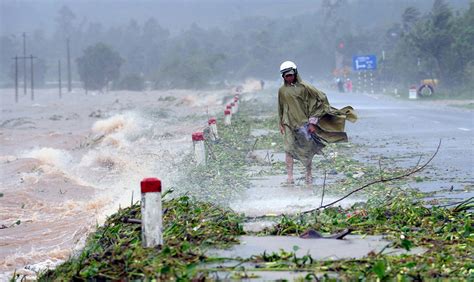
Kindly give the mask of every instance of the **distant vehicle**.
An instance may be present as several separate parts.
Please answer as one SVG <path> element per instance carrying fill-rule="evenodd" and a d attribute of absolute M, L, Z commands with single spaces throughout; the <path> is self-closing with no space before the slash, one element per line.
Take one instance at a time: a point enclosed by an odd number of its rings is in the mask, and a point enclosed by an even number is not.
<path fill-rule="evenodd" d="M 423 79 L 422 81 L 421 79 L 420 85 L 417 91 L 419 96 L 424 97 L 429 97 L 433 95 L 434 94 L 435 86 L 439 85 L 438 84 L 438 79 Z"/>

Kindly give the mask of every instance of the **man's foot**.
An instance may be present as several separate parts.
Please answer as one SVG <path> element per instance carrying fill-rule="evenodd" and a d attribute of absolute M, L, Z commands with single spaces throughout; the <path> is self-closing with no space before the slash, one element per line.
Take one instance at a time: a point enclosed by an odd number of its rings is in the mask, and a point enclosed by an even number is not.
<path fill-rule="evenodd" d="M 292 179 L 287 179 L 286 181 L 281 183 L 282 186 L 289 186 L 294 185 L 294 180 Z"/>

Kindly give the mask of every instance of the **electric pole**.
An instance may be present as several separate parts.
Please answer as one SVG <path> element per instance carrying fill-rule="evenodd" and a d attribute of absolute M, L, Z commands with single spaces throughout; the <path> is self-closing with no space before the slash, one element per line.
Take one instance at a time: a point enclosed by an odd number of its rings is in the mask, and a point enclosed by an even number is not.
<path fill-rule="evenodd" d="M 26 75 L 27 71 L 26 63 L 26 59 L 24 59 L 23 63 L 23 67 L 24 85 L 24 95 L 28 94 L 27 93 L 27 79 Z M 23 57 L 26 58 L 26 34 L 24 31 L 22 35 L 23 37 Z"/>
<path fill-rule="evenodd" d="M 18 103 L 18 56 L 16 56 L 13 58 L 15 61 L 15 102 Z"/>
<path fill-rule="evenodd" d="M 30 55 L 30 60 L 31 64 L 30 68 L 31 66 L 31 100 L 34 101 L 34 72 L 33 59 L 37 57 L 33 57 L 33 55 Z M 26 59 L 25 60 L 26 62 Z"/>
<path fill-rule="evenodd" d="M 59 98 L 63 97 L 62 96 L 62 90 L 61 73 L 61 60 L 58 60 L 58 77 L 59 93 Z"/>
<path fill-rule="evenodd" d="M 71 80 L 71 72 L 70 55 L 70 41 L 68 37 L 67 40 L 67 68 L 68 86 L 68 92 L 70 92 L 72 91 Z"/>

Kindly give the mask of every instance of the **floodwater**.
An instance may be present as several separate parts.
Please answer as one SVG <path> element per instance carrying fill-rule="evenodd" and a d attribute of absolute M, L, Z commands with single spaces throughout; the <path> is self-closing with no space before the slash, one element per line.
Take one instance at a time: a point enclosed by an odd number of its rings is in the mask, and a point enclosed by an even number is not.
<path fill-rule="evenodd" d="M 304 211 L 311 210 L 332 202 L 340 198 L 332 195 L 330 189 L 326 189 L 324 198 L 322 195 L 324 186 L 334 182 L 336 180 L 328 177 L 325 183 L 322 177 L 315 177 L 312 185 L 304 184 L 304 172 L 302 168 L 295 166 L 295 172 L 296 180 L 294 185 L 284 185 L 287 175 L 276 175 L 252 178 L 249 189 L 245 190 L 241 198 L 231 203 L 230 206 L 233 210 L 239 213 L 245 213 L 246 216 L 252 217 L 256 217 L 268 215 L 295 214 Z M 357 202 L 366 201 L 364 199 L 353 197 L 343 200 L 337 204 L 343 207 L 348 207 Z"/>
<path fill-rule="evenodd" d="M 130 92 L 125 91 L 104 93 L 75 91 L 71 93 L 63 93 L 62 99 L 58 98 L 57 90 L 36 90 L 34 102 L 21 94 L 19 104 L 14 103 L 14 91 L 10 89 L 1 90 L 0 153 L 0 271 L 0 281 L 8 279 L 13 271 L 34 277 L 35 271 L 53 266 L 68 258 L 74 250 L 80 248 L 88 234 L 110 214 L 119 209 L 140 198 L 139 182 L 146 177 L 157 177 L 161 179 L 165 190 L 170 186 L 177 170 L 176 166 L 192 149 L 191 134 L 207 126 L 208 116 L 222 112 L 224 99 L 232 94 L 231 89 L 215 91 L 166 91 Z"/>
<path fill-rule="evenodd" d="M 226 258 L 249 258 L 254 255 L 260 255 L 265 252 L 268 256 L 274 253 L 279 253 L 283 250 L 286 252 L 294 252 L 297 257 L 301 257 L 308 255 L 317 260 L 331 260 L 357 258 L 361 258 L 366 256 L 370 253 L 377 253 L 381 252 L 393 255 L 405 253 L 406 254 L 421 254 L 427 251 L 421 248 L 414 248 L 409 251 L 387 247 L 392 243 L 378 236 L 347 235 L 343 240 L 331 239 L 304 239 L 292 236 L 242 236 L 238 239 L 242 242 L 238 245 L 235 245 L 228 249 L 212 249 L 207 252 L 208 255 Z"/>

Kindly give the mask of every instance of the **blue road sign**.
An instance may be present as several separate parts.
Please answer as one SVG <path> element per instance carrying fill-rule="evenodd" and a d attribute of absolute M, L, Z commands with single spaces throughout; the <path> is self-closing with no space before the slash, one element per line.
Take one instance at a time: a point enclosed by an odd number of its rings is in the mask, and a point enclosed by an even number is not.
<path fill-rule="evenodd" d="M 375 70 L 377 66 L 377 62 L 376 57 L 375 55 L 368 55 L 364 56 L 353 56 L 353 69 L 357 71 L 360 70 Z"/>

